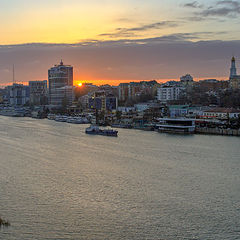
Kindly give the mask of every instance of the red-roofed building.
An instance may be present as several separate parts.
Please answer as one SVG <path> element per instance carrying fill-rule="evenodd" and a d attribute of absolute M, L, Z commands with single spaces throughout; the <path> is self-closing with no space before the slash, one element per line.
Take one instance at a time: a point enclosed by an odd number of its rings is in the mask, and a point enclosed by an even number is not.
<path fill-rule="evenodd" d="M 231 108 L 214 108 L 207 110 L 203 112 L 203 114 L 202 118 L 211 119 L 220 119 L 225 120 L 230 118 L 235 118 L 235 119 L 240 117 L 240 110 Z"/>

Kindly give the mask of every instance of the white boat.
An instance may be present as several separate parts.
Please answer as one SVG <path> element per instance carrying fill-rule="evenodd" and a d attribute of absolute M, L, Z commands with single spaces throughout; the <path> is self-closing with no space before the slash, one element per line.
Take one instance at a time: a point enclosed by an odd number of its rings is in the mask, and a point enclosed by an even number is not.
<path fill-rule="evenodd" d="M 101 135 L 106 136 L 117 137 L 118 135 L 118 131 L 111 129 L 102 129 L 98 127 L 100 126 L 95 125 L 91 125 L 91 126 L 85 129 L 85 133 L 87 134 L 94 135 Z"/>
<path fill-rule="evenodd" d="M 62 115 L 58 115 L 55 117 L 55 121 L 60 122 L 67 122 L 68 116 Z"/>
<path fill-rule="evenodd" d="M 49 113 L 47 117 L 49 120 L 55 120 L 56 116 L 55 114 Z"/>
<path fill-rule="evenodd" d="M 70 123 L 76 124 L 80 124 L 84 123 L 81 117 L 68 117 L 67 122 Z"/>
<path fill-rule="evenodd" d="M 158 132 L 173 133 L 189 134 L 193 134 L 195 131 L 195 119 L 177 118 L 179 119 L 167 118 L 160 118 L 162 119 L 157 119 L 159 120 L 159 124 L 156 124 L 156 128 L 158 129 Z"/>

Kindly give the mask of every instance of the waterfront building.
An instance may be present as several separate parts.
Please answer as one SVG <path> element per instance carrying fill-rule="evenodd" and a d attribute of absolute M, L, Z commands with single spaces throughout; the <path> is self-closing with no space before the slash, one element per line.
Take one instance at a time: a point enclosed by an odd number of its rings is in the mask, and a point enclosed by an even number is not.
<path fill-rule="evenodd" d="M 34 105 L 43 105 L 47 104 L 47 80 L 43 80 L 45 81 L 29 81 L 30 95 L 30 103 Z"/>
<path fill-rule="evenodd" d="M 167 101 L 179 100 L 180 95 L 183 90 L 183 88 L 181 87 L 161 86 L 163 87 L 158 88 L 157 93 L 157 97 L 158 101 L 165 103 L 169 102 Z"/>
<path fill-rule="evenodd" d="M 67 100 L 66 102 L 71 105 L 71 103 L 74 97 L 73 88 L 73 67 L 69 65 L 64 65 L 62 61 L 61 61 L 59 65 L 56 65 L 48 70 L 49 93 L 49 104 L 53 107 L 54 107 L 58 108 L 62 106 L 65 99 Z"/>
<path fill-rule="evenodd" d="M 169 114 L 171 118 L 182 117 L 186 117 L 188 114 L 189 109 L 189 105 L 170 105 L 169 107 L 168 105 Z"/>
<path fill-rule="evenodd" d="M 186 117 L 190 117 L 194 118 L 202 116 L 204 111 L 211 109 L 207 106 L 199 106 L 181 105 L 169 105 L 168 107 L 168 111 L 169 115 L 171 118 Z"/>
<path fill-rule="evenodd" d="M 12 86 L 8 86 L 7 89 L 7 95 L 9 104 L 13 106 L 21 106 L 26 104 L 29 103 L 30 95 L 30 91 L 29 86 L 26 86 L 22 84 L 18 84 L 14 83 Z"/>
<path fill-rule="evenodd" d="M 202 118 L 211 119 L 218 119 L 223 120 L 234 119 L 238 119 L 240 116 L 240 110 L 229 108 L 213 108 L 208 110 L 207 110 L 203 112 L 203 114 Z"/>
<path fill-rule="evenodd" d="M 231 88 L 238 89 L 240 88 L 240 75 L 237 75 L 236 63 L 235 62 L 235 57 L 232 57 L 231 63 L 230 74 L 230 75 L 229 79 Z"/>
<path fill-rule="evenodd" d="M 88 103 L 89 109 L 95 109 L 101 111 L 110 111 L 108 112 L 116 111 L 118 106 L 118 100 L 114 95 L 110 94 L 108 94 L 104 91 L 96 91 L 90 98 L 89 96 Z"/>

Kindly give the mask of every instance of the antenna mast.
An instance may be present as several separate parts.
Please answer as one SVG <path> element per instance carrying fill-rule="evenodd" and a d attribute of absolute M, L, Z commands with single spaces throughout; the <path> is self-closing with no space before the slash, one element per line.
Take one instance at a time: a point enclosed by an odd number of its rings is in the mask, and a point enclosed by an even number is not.
<path fill-rule="evenodd" d="M 13 83 L 15 83 L 15 74 L 14 63 L 13 66 Z"/>

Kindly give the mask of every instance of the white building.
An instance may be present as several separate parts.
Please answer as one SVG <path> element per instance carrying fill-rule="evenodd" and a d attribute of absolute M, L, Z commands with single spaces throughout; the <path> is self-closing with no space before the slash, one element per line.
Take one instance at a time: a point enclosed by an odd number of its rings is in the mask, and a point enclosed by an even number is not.
<path fill-rule="evenodd" d="M 183 88 L 179 87 L 172 87 L 165 86 L 158 88 L 157 93 L 157 97 L 158 101 L 160 101 L 164 103 L 168 102 L 169 101 L 178 100 L 180 96 L 181 91 L 182 93 Z"/>
<path fill-rule="evenodd" d="M 63 103 L 63 101 L 65 97 L 70 98 L 66 101 L 71 102 L 73 98 L 73 96 L 69 93 L 72 93 L 73 81 L 73 67 L 69 65 L 64 65 L 62 61 L 61 61 L 59 65 L 55 65 L 55 66 L 48 70 L 49 91 L 49 104 L 53 107 L 61 107 Z M 64 88 L 66 87 L 71 87 L 69 88 Z"/>
<path fill-rule="evenodd" d="M 36 105 L 43 105 L 47 104 L 47 80 L 43 80 L 45 81 L 29 81 L 30 93 L 30 103 Z"/>
<path fill-rule="evenodd" d="M 224 120 L 231 119 L 238 119 L 240 116 L 240 110 L 224 108 L 212 108 L 214 109 L 207 110 L 203 112 L 203 114 L 202 118 L 213 119 L 220 119 Z"/>
<path fill-rule="evenodd" d="M 29 102 L 29 98 L 30 94 L 29 91 L 29 87 L 22 84 L 18 84 L 14 83 L 12 86 L 8 86 L 7 88 L 9 100 L 10 105 L 14 106 L 18 105 L 20 106 L 24 105 Z"/>

